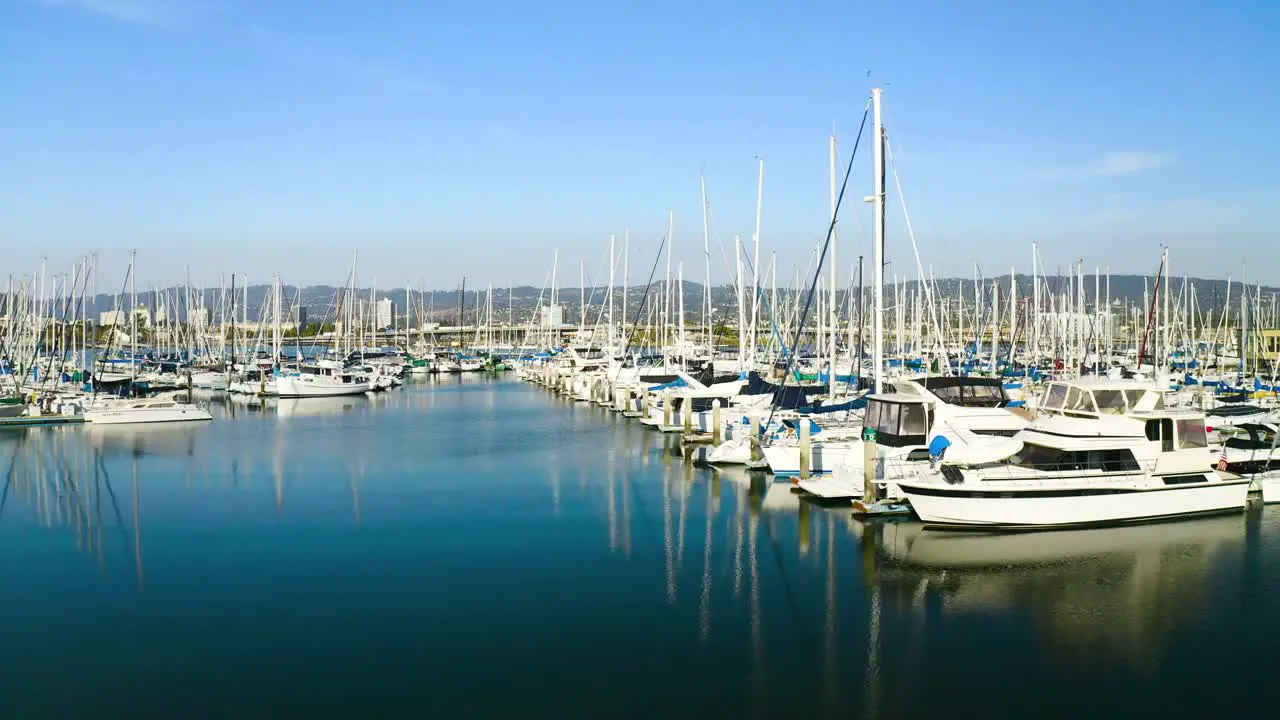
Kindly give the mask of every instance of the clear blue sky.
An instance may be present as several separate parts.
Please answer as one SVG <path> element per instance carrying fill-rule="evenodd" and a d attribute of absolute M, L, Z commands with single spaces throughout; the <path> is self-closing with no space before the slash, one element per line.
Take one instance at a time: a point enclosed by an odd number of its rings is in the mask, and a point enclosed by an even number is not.
<path fill-rule="evenodd" d="M 1 273 L 31 273 L 44 255 L 58 272 L 84 252 L 98 251 L 105 285 L 123 276 L 128 248 L 137 247 L 143 285 L 180 280 L 185 266 L 205 284 L 234 271 L 264 282 L 276 271 L 289 283 L 342 283 L 358 249 L 362 281 L 452 287 L 465 272 L 474 284 L 542 284 L 558 246 L 565 284 L 576 284 L 579 259 L 602 280 L 609 234 L 632 229 L 632 282 L 642 281 L 671 208 L 676 215 L 676 251 L 690 279 L 703 276 L 699 171 L 705 169 L 713 214 L 713 275 L 722 282 L 734 234 L 753 232 L 757 155 L 766 159 L 763 239 L 787 277 L 807 265 L 827 212 L 827 138 L 834 125 L 848 153 L 871 86 L 884 85 L 887 127 L 924 262 L 942 275 L 1029 269 L 1030 244 L 1038 240 L 1049 271 L 1079 259 L 1120 272 L 1152 272 L 1163 241 L 1171 247 L 1173 273 L 1238 277 L 1247 258 L 1251 279 L 1280 283 L 1279 212 L 1280 2 L 925 0 L 892 3 L 651 0 L 643 3 L 377 0 L 0 0 L 0 201 Z M 860 151 L 839 250 L 840 266 L 871 250 L 866 195 L 871 183 L 869 143 Z M 890 273 L 915 265 L 896 193 L 890 191 Z"/>

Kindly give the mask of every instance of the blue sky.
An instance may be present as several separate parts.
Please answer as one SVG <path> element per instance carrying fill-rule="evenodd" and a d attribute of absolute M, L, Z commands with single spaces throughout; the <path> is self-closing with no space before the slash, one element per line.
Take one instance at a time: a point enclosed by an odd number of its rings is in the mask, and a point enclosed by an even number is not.
<path fill-rule="evenodd" d="M 128 248 L 137 248 L 143 284 L 179 281 L 188 265 L 195 280 L 213 284 L 233 271 L 264 282 L 275 271 L 292 283 L 342 283 L 358 249 L 362 281 L 452 287 L 465 272 L 474 284 L 541 284 L 559 247 L 563 284 L 575 283 L 581 260 L 594 280 L 603 279 L 609 234 L 632 230 L 632 278 L 640 283 L 673 209 L 676 253 L 690 279 L 704 275 L 698 173 L 705 171 L 713 217 L 713 277 L 723 282 L 735 232 L 749 237 L 755 225 L 756 156 L 766 161 L 762 238 L 766 254 L 776 250 L 783 278 L 805 268 L 827 221 L 827 137 L 834 125 L 848 154 L 871 86 L 884 86 L 886 126 L 923 262 L 940 275 L 1029 270 L 1031 242 L 1039 242 L 1049 271 L 1077 260 L 1123 272 L 1152 272 L 1162 242 L 1170 246 L 1173 272 L 1280 282 L 1276 119 L 1280 112 L 1280 2 L 925 0 L 907 3 L 703 1 L 627 3 L 280 0 L 0 0 L 0 235 L 7 250 L 0 273 L 30 273 L 44 256 L 60 272 L 83 253 L 97 251 L 105 286 L 123 275 Z M 841 223 L 839 265 L 871 253 L 869 209 L 857 201 Z M 889 272 L 910 272 L 915 262 L 891 176 Z M 870 143 L 860 150 L 851 187 L 854 201 L 871 191 Z"/>

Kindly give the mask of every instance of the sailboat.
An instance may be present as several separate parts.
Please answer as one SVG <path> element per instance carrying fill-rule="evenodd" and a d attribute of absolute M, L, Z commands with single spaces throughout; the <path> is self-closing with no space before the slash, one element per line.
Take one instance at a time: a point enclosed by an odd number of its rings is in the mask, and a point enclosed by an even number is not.
<path fill-rule="evenodd" d="M 96 424 L 132 424 L 212 420 L 212 415 L 206 410 L 195 405 L 178 401 L 174 398 L 127 398 L 97 397 L 84 409 L 84 422 Z M 137 358 L 138 321 L 135 265 L 136 253 L 131 253 L 129 274 L 133 307 L 131 313 L 131 358 Z M 136 380 L 137 366 L 136 361 L 129 366 Z"/>

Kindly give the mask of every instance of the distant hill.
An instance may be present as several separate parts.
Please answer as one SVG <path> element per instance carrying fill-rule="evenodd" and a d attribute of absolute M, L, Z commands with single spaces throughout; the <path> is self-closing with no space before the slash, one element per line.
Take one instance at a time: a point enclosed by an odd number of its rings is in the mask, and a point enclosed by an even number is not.
<path fill-rule="evenodd" d="M 407 313 L 413 325 L 421 317 L 430 322 L 457 323 L 460 290 L 409 291 L 407 307 L 405 288 L 376 291 L 375 299 L 390 298 L 396 304 L 397 324 L 402 324 Z M 1170 284 L 1175 304 L 1180 301 L 1185 288 L 1191 288 L 1201 312 L 1221 311 L 1230 296 L 1230 314 L 1239 308 L 1240 285 L 1222 280 L 1173 278 Z M 531 286 L 493 289 L 492 305 L 495 322 L 506 322 L 509 307 L 516 323 L 530 319 L 539 303 L 549 302 L 549 291 Z M 333 321 L 340 288 L 318 285 L 303 287 L 285 286 L 283 305 L 287 308 L 295 304 L 307 309 L 309 322 Z M 1154 276 L 1114 275 L 1109 278 L 1112 304 L 1142 306 L 1145 291 L 1149 302 L 1155 287 Z M 259 317 L 272 289 L 267 284 L 236 289 L 237 316 L 244 316 L 247 296 L 247 315 L 251 321 Z M 186 293 L 180 286 L 138 294 L 138 304 L 154 308 L 166 306 L 182 311 Z M 974 279 L 949 278 L 936 281 L 939 292 L 946 298 L 963 297 L 968 304 L 974 301 Z M 737 298 L 730 285 L 713 286 L 711 299 L 719 317 L 737 317 Z M 583 290 L 579 288 L 560 288 L 557 294 L 567 323 L 578 321 Z M 685 281 L 684 304 L 687 319 L 700 320 L 704 289 L 700 283 Z M 192 295 L 203 295 L 203 304 L 217 316 L 219 308 L 231 306 L 230 291 L 205 289 Z M 468 324 L 475 322 L 478 305 L 490 303 L 486 291 L 468 288 L 464 297 Z M 1060 276 L 1040 277 L 1042 292 L 1059 296 L 1069 291 L 1071 279 Z M 606 295 L 606 287 L 586 287 L 589 322 L 593 322 Z M 92 317 L 116 307 L 118 296 L 99 294 L 89 302 Z M 633 320 L 644 298 L 644 286 L 633 286 L 627 290 L 628 313 Z M 1002 298 L 1009 295 L 1009 276 L 983 279 L 984 301 L 989 299 L 991 282 L 998 282 Z M 1030 298 L 1033 286 L 1031 275 L 1016 275 L 1019 298 Z M 655 304 L 660 302 L 662 282 L 655 282 L 645 310 L 647 316 Z M 1095 283 L 1092 274 L 1085 277 L 1084 292 L 1090 306 L 1094 303 Z M 1263 286 L 1262 296 L 1274 300 L 1280 289 Z M 615 311 L 621 320 L 622 292 L 615 290 Z M 789 302 L 793 291 L 779 288 L 780 303 Z M 1104 299 L 1108 291 L 1105 275 L 1097 281 Z M 369 288 L 356 290 L 356 297 L 363 300 L 370 297 Z M 908 282 L 908 291 L 913 291 L 916 283 Z M 1258 287 L 1250 285 L 1250 293 L 1258 293 Z M 890 289 L 885 296 L 894 297 Z M 130 303 L 126 295 L 124 308 Z"/>

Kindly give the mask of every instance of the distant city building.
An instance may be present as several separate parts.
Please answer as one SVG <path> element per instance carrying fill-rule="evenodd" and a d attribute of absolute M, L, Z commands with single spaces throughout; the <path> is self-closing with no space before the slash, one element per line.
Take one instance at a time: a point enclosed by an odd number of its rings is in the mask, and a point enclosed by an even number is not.
<path fill-rule="evenodd" d="M 563 326 L 564 322 L 563 313 L 563 306 L 558 304 L 554 304 L 540 308 L 541 324 L 544 327 L 558 327 Z"/>
<path fill-rule="evenodd" d="M 384 298 L 375 302 L 375 329 L 383 329 L 392 327 L 394 323 L 396 306 L 393 300 L 389 298 Z"/>
<path fill-rule="evenodd" d="M 125 315 L 123 311 L 117 310 L 111 310 L 99 313 L 99 325 L 105 327 L 111 326 L 112 327 L 126 324 Z"/>
<path fill-rule="evenodd" d="M 152 316 L 151 308 L 146 307 L 138 307 L 133 310 L 134 317 L 139 327 L 145 328 L 151 326 Z"/>

